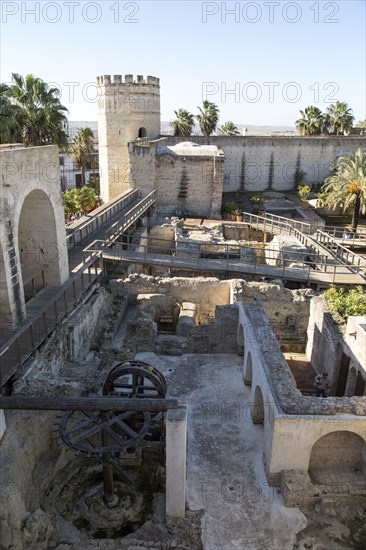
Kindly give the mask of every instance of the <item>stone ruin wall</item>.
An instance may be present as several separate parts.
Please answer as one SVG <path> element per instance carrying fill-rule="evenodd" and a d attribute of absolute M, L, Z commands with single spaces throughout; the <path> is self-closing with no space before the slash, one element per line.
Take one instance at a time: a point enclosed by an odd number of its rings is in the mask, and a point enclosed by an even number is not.
<path fill-rule="evenodd" d="M 65 460 L 64 453 L 53 434 L 59 415 L 58 411 L 6 411 L 7 428 L 1 442 L 0 465 L 1 506 L 0 511 L 0 530 L 4 547 L 19 550 L 26 548 L 47 548 L 47 542 L 54 533 L 54 518 L 52 513 L 42 511 L 40 507 L 44 496 L 58 466 L 58 460 Z M 100 383 L 91 373 L 88 355 L 97 335 L 99 316 L 110 310 L 111 297 L 102 287 L 91 291 L 81 305 L 71 316 L 64 320 L 58 330 L 54 332 L 38 353 L 27 365 L 27 373 L 14 383 L 14 392 L 18 395 L 71 395 L 80 396 L 83 392 L 91 389 L 92 393 L 97 393 Z"/>
<path fill-rule="evenodd" d="M 340 413 L 348 413 L 360 416 L 366 416 L 366 397 L 329 397 L 325 399 L 309 396 L 305 396 L 297 389 L 294 377 L 282 353 L 277 339 L 272 329 L 262 306 L 258 304 L 246 306 L 245 312 L 250 321 L 259 347 L 264 360 L 263 362 L 275 401 L 283 413 L 296 416 L 303 415 L 334 415 Z"/>
<path fill-rule="evenodd" d="M 366 355 L 365 341 L 362 337 L 362 333 L 351 332 L 356 329 L 351 317 L 348 325 L 340 315 L 332 312 L 323 297 L 319 296 L 312 300 L 310 306 L 310 312 L 307 335 L 308 339 L 306 349 L 306 353 L 316 372 L 320 373 L 327 372 L 330 383 L 330 389 L 331 393 L 336 393 L 340 369 L 340 361 L 341 351 L 349 357 L 349 371 L 354 369 L 356 373 L 365 369 Z M 365 372 L 361 375 L 365 378 Z"/>
<path fill-rule="evenodd" d="M 209 353 L 211 344 L 218 354 L 220 346 L 213 335 L 218 335 L 220 343 L 226 337 L 225 347 L 226 353 L 237 353 L 237 316 L 234 309 L 230 304 L 240 303 L 249 304 L 256 300 L 261 302 L 272 327 L 283 348 L 301 352 L 305 349 L 309 310 L 309 302 L 313 292 L 309 289 L 299 290 L 289 290 L 278 284 L 249 282 L 239 279 L 221 281 L 217 278 L 155 277 L 144 275 L 131 275 L 127 279 L 110 281 L 112 293 L 123 295 L 129 294 L 137 297 L 141 310 L 151 319 L 157 319 L 160 314 L 165 314 L 184 302 L 192 303 L 197 306 L 198 325 L 193 334 L 189 353 Z M 156 334 L 156 329 L 149 328 L 146 318 L 143 324 L 149 335 L 148 340 L 146 333 L 140 338 L 144 351 L 153 351 Z M 202 336 L 205 330 L 213 332 L 211 336 Z M 136 333 L 142 334 L 142 326 Z M 202 341 L 200 346 L 200 336 Z"/>
<path fill-rule="evenodd" d="M 212 136 L 195 136 L 191 138 L 198 144 L 215 145 L 225 153 L 224 192 L 242 191 L 259 192 L 267 190 L 280 191 L 290 191 L 296 189 L 295 175 L 301 171 L 305 173 L 302 183 L 307 184 L 322 182 L 330 173 L 330 166 L 339 155 L 354 153 L 357 149 L 366 147 L 366 137 L 358 136 L 348 136 L 305 137 L 295 136 L 288 137 L 282 136 L 248 136 L 244 137 Z M 171 145 L 187 140 L 187 138 L 169 136 L 166 143 Z"/>

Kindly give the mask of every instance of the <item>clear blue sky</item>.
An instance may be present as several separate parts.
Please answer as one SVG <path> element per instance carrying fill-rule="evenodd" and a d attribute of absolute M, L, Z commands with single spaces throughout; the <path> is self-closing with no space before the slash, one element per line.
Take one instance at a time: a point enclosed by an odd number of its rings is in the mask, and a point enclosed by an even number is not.
<path fill-rule="evenodd" d="M 220 124 L 230 119 L 239 124 L 276 125 L 292 125 L 299 116 L 299 110 L 311 104 L 323 109 L 336 100 L 347 101 L 357 120 L 366 118 L 366 4 L 364 0 L 310 1 L 255 1 L 251 2 L 151 1 L 121 2 L 116 0 L 90 1 L 50 1 L 30 2 L 1 0 L 1 81 L 10 82 L 12 72 L 36 74 L 48 82 L 58 83 L 62 90 L 62 102 L 70 109 L 70 120 L 97 120 L 94 84 L 97 74 L 137 74 L 157 76 L 161 82 L 161 104 L 162 120 L 173 120 L 176 108 L 185 108 L 196 114 L 198 105 L 206 98 L 216 103 L 220 110 Z M 70 102 L 71 86 L 64 83 L 76 83 L 74 98 Z M 228 94 L 228 90 L 236 90 L 236 94 Z M 205 90 L 211 93 L 203 97 Z"/>

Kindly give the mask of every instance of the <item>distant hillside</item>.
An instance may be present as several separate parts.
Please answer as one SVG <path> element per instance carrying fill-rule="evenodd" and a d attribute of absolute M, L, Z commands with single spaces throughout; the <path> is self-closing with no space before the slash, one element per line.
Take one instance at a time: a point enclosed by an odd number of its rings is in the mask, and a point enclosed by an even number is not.
<path fill-rule="evenodd" d="M 250 125 L 236 124 L 237 127 L 241 134 L 244 135 L 244 130 L 247 129 L 246 135 L 256 135 L 279 134 L 295 134 L 296 132 L 295 127 L 289 126 L 262 126 Z M 162 121 L 161 126 L 161 133 L 165 135 L 171 135 L 172 131 L 170 124 L 170 122 Z M 200 135 L 200 129 L 196 124 L 194 135 Z"/>
<path fill-rule="evenodd" d="M 87 127 L 91 128 L 93 132 L 95 137 L 98 138 L 98 125 L 97 121 L 69 121 L 69 136 L 72 138 L 75 134 L 80 128 Z"/>
<path fill-rule="evenodd" d="M 244 128 L 248 129 L 246 135 L 267 135 L 278 134 L 276 135 L 288 134 L 292 135 L 296 133 L 295 127 L 287 126 L 262 126 L 238 124 L 236 125 L 242 136 L 244 133 Z M 73 137 L 79 128 L 86 127 L 91 127 L 96 138 L 98 138 L 98 125 L 97 121 L 69 121 L 69 134 L 71 138 Z M 161 135 L 172 135 L 172 130 L 169 121 L 162 121 L 161 126 Z M 200 131 L 198 126 L 196 125 L 194 135 L 200 135 Z"/>

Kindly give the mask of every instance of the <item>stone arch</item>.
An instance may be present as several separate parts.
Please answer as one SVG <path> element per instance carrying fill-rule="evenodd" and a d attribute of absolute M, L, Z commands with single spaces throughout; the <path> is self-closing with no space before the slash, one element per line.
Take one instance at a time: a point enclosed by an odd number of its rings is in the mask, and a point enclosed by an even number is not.
<path fill-rule="evenodd" d="M 46 275 L 46 284 L 59 284 L 62 279 L 59 260 L 62 252 L 58 244 L 56 219 L 53 206 L 47 194 L 43 190 L 37 189 L 33 189 L 25 198 L 20 210 L 18 228 L 18 242 L 21 265 L 21 269 L 23 282 L 33 276 L 44 268 Z"/>
<path fill-rule="evenodd" d="M 244 330 L 244 328 L 242 324 L 240 324 L 238 328 L 238 332 L 237 343 L 238 349 L 237 354 L 240 356 L 244 356 L 245 350 Z"/>
<path fill-rule="evenodd" d="M 355 367 L 352 367 L 349 371 L 345 396 L 350 397 L 354 396 L 355 388 L 356 387 L 357 373 Z"/>
<path fill-rule="evenodd" d="M 142 127 L 140 127 L 138 131 L 138 138 L 146 138 L 147 136 L 147 132 L 146 128 Z"/>
<path fill-rule="evenodd" d="M 253 424 L 264 424 L 264 405 L 263 394 L 260 386 L 256 386 L 254 394 L 254 402 L 252 403 L 251 416 Z"/>
<path fill-rule="evenodd" d="M 244 384 L 248 386 L 252 386 L 252 356 L 251 351 L 248 351 L 247 357 L 245 365 L 244 376 Z"/>
<path fill-rule="evenodd" d="M 366 442 L 361 436 L 351 431 L 334 431 L 327 434 L 318 439 L 314 444 L 311 450 L 309 464 L 309 475 L 313 482 L 317 483 L 325 474 L 334 473 L 337 475 L 363 472 L 365 471 L 366 449 Z"/>

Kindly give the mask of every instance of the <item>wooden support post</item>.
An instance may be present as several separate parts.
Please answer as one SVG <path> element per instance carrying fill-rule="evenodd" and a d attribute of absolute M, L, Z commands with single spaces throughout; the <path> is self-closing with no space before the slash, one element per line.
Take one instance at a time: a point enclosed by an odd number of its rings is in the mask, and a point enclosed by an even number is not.
<path fill-rule="evenodd" d="M 104 396 L 79 397 L 59 396 L 46 397 L 44 396 L 26 396 L 14 395 L 6 397 L 0 395 L 0 409 L 15 410 L 74 410 L 97 411 L 145 411 L 154 412 L 165 411 L 177 408 L 179 404 L 177 399 L 169 398 L 165 399 L 153 398 L 128 398 Z"/>
<path fill-rule="evenodd" d="M 114 492 L 113 471 L 113 467 L 107 461 L 103 463 L 103 470 L 104 492 L 104 498 L 106 503 L 112 505 L 113 503 L 117 504 L 118 500 L 115 496 Z M 102 447 L 108 447 L 111 443 L 111 439 L 109 435 L 106 431 L 102 430 L 101 439 Z M 107 421 L 107 416 L 104 412 L 102 415 L 102 421 Z M 105 459 L 108 460 L 108 458 Z"/>

